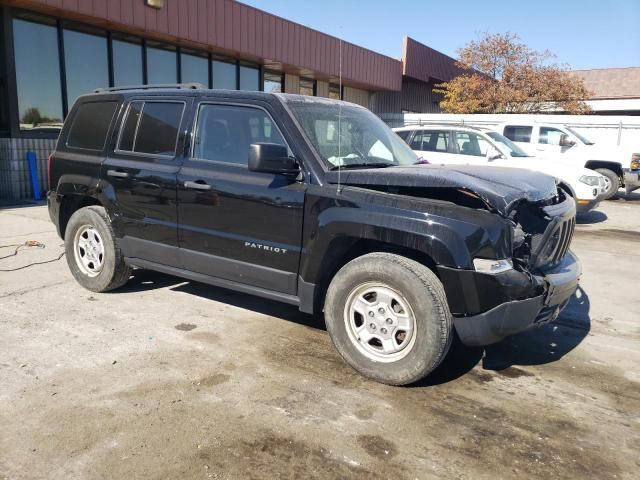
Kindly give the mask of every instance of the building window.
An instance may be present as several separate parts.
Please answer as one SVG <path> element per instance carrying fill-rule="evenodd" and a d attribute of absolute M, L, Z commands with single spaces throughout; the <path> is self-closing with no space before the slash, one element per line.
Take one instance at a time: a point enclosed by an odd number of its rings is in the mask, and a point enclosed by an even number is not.
<path fill-rule="evenodd" d="M 64 51 L 68 106 L 69 110 L 77 98 L 81 95 L 93 92 L 96 88 L 109 87 L 107 41 L 105 37 L 64 29 Z"/>
<path fill-rule="evenodd" d="M 236 78 L 236 64 L 217 60 L 212 60 L 212 88 L 217 89 L 229 89 L 233 90 L 237 89 Z"/>
<path fill-rule="evenodd" d="M 282 74 L 278 73 L 269 72 L 265 72 L 264 75 L 263 91 L 270 93 L 279 93 L 283 91 L 282 85 L 283 83 Z"/>
<path fill-rule="evenodd" d="M 259 68 L 252 67 L 240 65 L 240 90 L 259 91 L 260 89 L 260 72 Z"/>
<path fill-rule="evenodd" d="M 310 96 L 314 96 L 315 94 L 315 82 L 314 80 L 306 79 L 302 79 L 301 77 L 300 82 L 299 92 L 301 95 Z"/>
<path fill-rule="evenodd" d="M 207 56 L 198 55 L 194 54 L 181 52 L 181 82 L 186 83 L 194 82 L 203 84 L 203 85 L 208 87 L 209 83 L 209 73 L 208 60 Z"/>
<path fill-rule="evenodd" d="M 8 114 L 8 100 L 7 81 L 5 67 L 5 49 L 0 47 L 0 132 L 8 131 L 9 127 Z M 3 13 L 0 8 L 0 39 L 4 39 L 3 20 Z"/>
<path fill-rule="evenodd" d="M 20 129 L 25 130 L 50 127 L 61 128 L 63 115 L 59 61 L 57 30 L 55 26 L 32 22 L 16 18 L 13 21 L 14 48 Z"/>
<path fill-rule="evenodd" d="M 329 98 L 332 99 L 337 100 L 341 100 L 340 86 L 336 84 L 330 83 L 329 86 Z"/>
<path fill-rule="evenodd" d="M 115 39 L 112 41 L 113 63 L 114 86 L 143 85 L 142 58 L 142 48 L 141 44 Z"/>
<path fill-rule="evenodd" d="M 147 84 L 173 84 L 177 83 L 177 61 L 176 52 L 173 48 L 161 46 L 147 47 Z"/>

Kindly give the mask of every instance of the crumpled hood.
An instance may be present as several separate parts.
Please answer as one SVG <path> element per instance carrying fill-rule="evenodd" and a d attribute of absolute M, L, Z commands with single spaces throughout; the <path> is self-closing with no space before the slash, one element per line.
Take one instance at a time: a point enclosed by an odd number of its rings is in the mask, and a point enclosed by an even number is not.
<path fill-rule="evenodd" d="M 372 169 L 344 170 L 340 171 L 340 184 L 364 187 L 373 186 L 436 188 L 462 189 L 475 193 L 486 203 L 503 215 L 507 215 L 513 205 L 523 199 L 532 203 L 553 198 L 557 193 L 555 178 L 539 172 L 509 168 L 465 165 L 456 166 L 452 165 L 414 165 Z M 338 184 L 338 170 L 327 172 L 326 178 L 329 183 Z"/>

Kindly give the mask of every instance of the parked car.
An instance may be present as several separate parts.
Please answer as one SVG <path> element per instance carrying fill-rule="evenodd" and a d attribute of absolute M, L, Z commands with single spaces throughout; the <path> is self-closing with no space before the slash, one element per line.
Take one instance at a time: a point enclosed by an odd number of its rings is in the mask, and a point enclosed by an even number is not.
<path fill-rule="evenodd" d="M 402 127 L 394 129 L 416 153 L 430 163 L 465 165 L 483 165 L 493 167 L 506 167 L 539 171 L 553 176 L 561 180 L 564 186 L 575 199 L 578 212 L 586 212 L 596 207 L 603 198 L 606 185 L 606 178 L 597 172 L 580 167 L 574 167 L 546 159 L 530 156 L 511 141 L 499 133 L 483 128 L 478 128 L 460 125 L 424 125 Z"/>
<path fill-rule="evenodd" d="M 619 188 L 624 187 L 628 193 L 640 188 L 640 152 L 624 147 L 601 145 L 597 145 L 586 138 L 570 127 L 561 125 L 519 121 L 515 123 L 507 123 L 499 125 L 496 130 L 511 140 L 530 154 L 555 160 L 561 160 L 572 165 L 579 166 L 594 170 L 608 178 L 606 194 L 606 199 L 615 196 Z"/>
<path fill-rule="evenodd" d="M 555 319 L 577 288 L 582 267 L 569 248 L 575 223 L 575 202 L 550 176 L 534 172 L 514 174 L 511 168 L 416 166 L 417 156 L 377 117 L 364 108 L 349 103 L 292 95 L 182 87 L 170 88 L 111 89 L 78 98 L 67 118 L 49 164 L 51 190 L 48 194 L 49 213 L 65 243 L 67 263 L 75 279 L 89 291 L 106 292 L 126 284 L 133 268 L 146 268 L 298 306 L 304 313 L 323 312 L 329 336 L 345 361 L 362 374 L 377 381 L 398 385 L 414 382 L 433 371 L 445 357 L 455 331 L 466 345 L 484 345 Z M 253 333 L 263 338 L 271 335 L 267 329 Z"/>

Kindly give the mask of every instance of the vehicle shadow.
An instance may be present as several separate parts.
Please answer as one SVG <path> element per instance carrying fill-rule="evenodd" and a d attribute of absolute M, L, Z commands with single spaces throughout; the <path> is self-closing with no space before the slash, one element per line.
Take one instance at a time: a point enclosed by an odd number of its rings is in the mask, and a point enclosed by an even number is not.
<path fill-rule="evenodd" d="M 485 370 L 502 371 L 514 366 L 540 365 L 557 361 L 578 346 L 590 331 L 589 297 L 583 289 L 579 288 L 557 320 L 549 324 L 508 338 L 496 344 L 486 347 L 465 347 L 456 336 L 447 355 L 439 367 L 426 378 L 410 387 L 426 387 L 439 385 L 451 382 L 467 374 L 480 363 Z M 195 282 L 149 270 L 135 269 L 127 285 L 112 293 L 132 293 L 168 287 L 172 291 L 181 292 L 244 309 L 260 314 L 278 318 L 312 328 L 325 331 L 326 328 L 321 314 L 311 315 L 300 312 L 297 307 L 276 301 Z"/>
<path fill-rule="evenodd" d="M 480 362 L 483 370 L 502 371 L 514 366 L 540 365 L 550 363 L 558 360 L 578 346 L 590 331 L 589 297 L 580 287 L 555 322 L 507 338 L 499 343 L 485 347 L 465 347 L 456 337 L 447 356 L 438 368 L 426 378 L 411 386 L 416 387 L 426 387 L 439 385 L 451 382 L 467 374 Z"/>
<path fill-rule="evenodd" d="M 323 318 L 319 315 L 312 315 L 306 314 L 300 311 L 297 306 L 291 305 L 277 301 L 263 298 L 257 296 L 195 282 L 188 282 L 171 287 L 170 290 L 186 293 L 247 310 L 264 315 L 276 317 L 284 320 L 294 322 L 312 328 L 322 330 L 326 330 Z"/>
<path fill-rule="evenodd" d="M 640 190 L 637 190 L 633 192 L 629 193 L 627 193 L 622 190 L 620 190 L 616 196 L 616 197 L 607 201 L 627 202 L 640 201 Z"/>
<path fill-rule="evenodd" d="M 482 365 L 484 369 L 489 370 L 501 371 L 515 365 L 525 366 L 530 365 L 540 365 L 555 362 L 577 347 L 588 334 L 591 326 L 589 311 L 590 307 L 589 297 L 583 289 L 579 288 L 557 320 L 540 328 L 531 330 L 508 338 L 497 344 L 486 347 Z"/>
<path fill-rule="evenodd" d="M 591 211 L 584 213 L 577 214 L 576 219 L 576 223 L 581 225 L 594 224 L 600 223 L 606 221 L 609 217 L 603 212 L 595 210 L 591 210 Z"/>

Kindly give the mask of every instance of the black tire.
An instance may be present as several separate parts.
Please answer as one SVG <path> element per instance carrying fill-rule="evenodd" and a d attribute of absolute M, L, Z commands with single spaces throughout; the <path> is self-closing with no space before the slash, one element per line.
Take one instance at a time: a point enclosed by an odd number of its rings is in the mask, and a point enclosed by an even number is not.
<path fill-rule="evenodd" d="M 605 199 L 612 199 L 616 197 L 619 189 L 621 186 L 620 178 L 617 173 L 611 170 L 604 168 L 600 168 L 595 170 L 597 172 L 608 178 L 610 182 L 610 189 L 606 193 Z"/>
<path fill-rule="evenodd" d="M 358 257 L 341 268 L 332 280 L 327 292 L 324 308 L 326 327 L 336 348 L 347 363 L 364 376 L 382 383 L 393 385 L 404 385 L 414 383 L 431 373 L 441 362 L 448 352 L 453 336 L 452 318 L 448 306 L 443 286 L 435 274 L 427 267 L 417 262 L 396 254 L 377 252 Z M 374 360 L 362 352 L 362 347 L 349 331 L 346 309 L 350 298 L 362 286 L 377 282 L 389 287 L 401 295 L 413 313 L 415 320 L 415 326 L 413 344 L 404 348 L 410 350 L 397 360 L 383 362 Z"/>
<path fill-rule="evenodd" d="M 65 253 L 70 270 L 77 282 L 85 288 L 94 292 L 106 292 L 118 288 L 126 283 L 130 277 L 131 269 L 124 262 L 124 258 L 120 250 L 117 246 L 109 218 L 104 208 L 100 206 L 90 206 L 79 209 L 72 215 L 67 225 L 65 233 Z M 76 256 L 75 247 L 75 240 L 78 230 L 87 226 L 91 226 L 96 229 L 103 241 L 104 251 L 102 268 L 97 275 L 91 276 L 83 270 Z"/>

